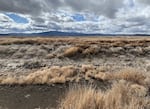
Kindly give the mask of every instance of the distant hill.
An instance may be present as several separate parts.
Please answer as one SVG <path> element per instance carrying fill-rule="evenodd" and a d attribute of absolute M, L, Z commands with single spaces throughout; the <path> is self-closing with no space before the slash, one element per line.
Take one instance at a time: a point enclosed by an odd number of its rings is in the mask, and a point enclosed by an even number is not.
<path fill-rule="evenodd" d="M 90 36 L 93 35 L 91 36 L 95 35 L 93 36 L 103 35 L 101 34 L 88 34 L 84 33 L 70 32 L 66 32 L 54 31 L 50 31 L 48 32 L 34 33 L 16 33 L 4 34 L 0 34 L 0 36 Z"/>
<path fill-rule="evenodd" d="M 93 34 L 82 33 L 72 32 L 66 32 L 54 31 L 50 31 L 48 32 L 34 33 L 16 33 L 4 34 L 0 34 L 0 36 L 43 36 L 47 37 L 50 36 L 48 37 L 53 36 L 150 36 L 150 35 L 146 34 L 95 34 L 97 33 Z"/>
<path fill-rule="evenodd" d="M 72 32 L 64 32 L 54 31 L 51 31 L 47 32 L 37 33 L 37 35 L 44 36 L 84 36 L 89 34 L 80 33 Z"/>

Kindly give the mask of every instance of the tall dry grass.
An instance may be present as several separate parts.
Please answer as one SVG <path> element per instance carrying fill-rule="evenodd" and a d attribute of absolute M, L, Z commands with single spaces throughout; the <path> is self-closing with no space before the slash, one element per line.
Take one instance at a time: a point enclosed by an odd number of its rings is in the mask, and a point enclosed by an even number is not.
<path fill-rule="evenodd" d="M 146 87 L 140 85 L 134 84 L 133 84 L 122 80 L 117 83 L 114 83 L 111 89 L 110 89 L 105 92 L 101 92 L 103 91 L 94 88 L 90 86 L 83 86 L 71 88 L 64 98 L 60 103 L 59 109 L 150 109 L 150 97 L 146 97 L 148 91 Z"/>

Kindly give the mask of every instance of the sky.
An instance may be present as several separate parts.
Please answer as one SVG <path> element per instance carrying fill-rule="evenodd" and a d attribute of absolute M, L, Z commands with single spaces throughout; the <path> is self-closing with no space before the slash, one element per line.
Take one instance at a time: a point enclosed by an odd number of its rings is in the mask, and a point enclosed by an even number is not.
<path fill-rule="evenodd" d="M 50 31 L 75 32 L 86 33 L 90 33 L 113 34 L 150 34 L 150 0 L 0 0 L 0 34 L 13 33 L 34 33 Z"/>

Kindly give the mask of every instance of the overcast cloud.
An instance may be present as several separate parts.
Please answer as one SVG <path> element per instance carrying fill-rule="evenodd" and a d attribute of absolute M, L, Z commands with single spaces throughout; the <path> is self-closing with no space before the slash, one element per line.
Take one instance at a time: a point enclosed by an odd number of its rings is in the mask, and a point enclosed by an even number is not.
<path fill-rule="evenodd" d="M 109 34 L 113 33 L 134 34 L 139 33 L 146 34 L 150 34 L 150 21 L 149 23 L 150 15 L 150 0 L 0 0 L 0 33 L 23 32 L 29 33 L 33 32 L 54 31 L 78 32 L 89 33 L 104 33 Z M 21 18 L 25 18 L 28 22 L 17 22 L 18 18 L 15 17 L 17 16 Z"/>

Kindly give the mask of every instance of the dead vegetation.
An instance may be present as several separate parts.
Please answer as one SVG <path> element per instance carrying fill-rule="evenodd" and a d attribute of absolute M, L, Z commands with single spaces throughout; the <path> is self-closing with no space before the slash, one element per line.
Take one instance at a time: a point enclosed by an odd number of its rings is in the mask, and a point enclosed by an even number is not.
<path fill-rule="evenodd" d="M 102 37 L 80 38 L 71 37 L 67 38 L 42 38 L 38 37 L 34 38 L 28 38 L 22 37 L 24 38 L 0 38 L 0 58 L 24 59 L 38 58 L 43 59 L 48 59 L 63 58 L 65 57 L 70 58 L 74 57 L 81 58 L 91 58 L 104 56 L 106 57 L 110 57 L 122 55 L 133 56 L 147 56 L 150 54 L 150 50 L 149 45 L 150 47 L 150 41 L 149 37 L 143 38 L 144 37 L 132 38 L 133 37 L 127 38 L 119 37 L 115 38 L 107 37 Z"/>
<path fill-rule="evenodd" d="M 94 75 L 95 78 L 105 80 L 121 80 L 121 79 L 136 83 L 141 84 L 145 85 L 144 84 L 149 84 L 150 82 L 148 83 L 147 82 L 149 81 L 146 81 L 146 77 L 147 78 L 145 74 L 146 73 L 142 73 L 135 70 L 128 68 L 130 69 L 125 69 L 119 72 L 113 73 L 107 73 L 99 72 L 98 74 Z M 91 74 L 90 76 L 92 76 Z"/>
<path fill-rule="evenodd" d="M 37 71 L 26 76 L 12 77 L 14 76 L 3 76 L 5 77 L 1 76 L 0 79 L 0 84 L 49 84 L 62 83 L 66 83 L 64 82 L 73 80 L 73 78 L 76 74 L 77 73 L 75 68 L 73 66 L 61 67 L 57 66 L 53 66 L 50 68 L 45 68 Z"/>
<path fill-rule="evenodd" d="M 150 48 L 150 38 L 146 37 L 131 38 L 122 38 L 124 37 L 116 38 L 101 38 L 103 37 L 97 38 L 60 38 L 0 38 L 0 58 L 5 60 L 0 62 L 1 67 L 1 71 L 6 71 L 5 69 L 11 66 L 15 69 L 22 68 L 17 76 L 15 70 L 14 71 L 13 75 L 7 75 L 7 73 L 0 75 L 0 85 L 11 85 L 18 84 L 16 85 L 29 84 L 64 84 L 68 82 L 72 83 L 79 83 L 84 80 L 94 84 L 93 80 L 94 81 L 109 81 L 114 84 L 112 85 L 111 89 L 106 90 L 105 92 L 92 86 L 83 86 L 71 88 L 64 99 L 60 102 L 60 109 L 150 109 L 150 96 L 149 98 L 150 84 L 149 64 Z M 128 66 L 134 65 L 134 68 L 136 68 L 138 64 L 141 69 L 144 66 L 147 70 L 140 71 L 137 69 L 132 69 L 125 66 L 120 66 L 125 70 L 118 70 L 114 72 L 111 72 L 110 68 L 106 67 L 105 64 L 113 68 L 114 62 L 116 66 L 126 62 Z M 136 61 L 137 63 L 133 64 L 132 60 L 140 57 L 145 58 L 142 63 L 141 60 Z M 25 70 L 33 71 L 26 74 L 20 72 L 24 69 Z M 13 60 L 12 63 L 9 63 L 11 59 L 18 59 L 18 60 Z M 109 57 L 111 61 L 106 61 Z M 93 61 L 91 62 L 87 61 L 88 59 Z M 14 65 L 15 61 L 16 61 L 16 66 Z M 115 56 L 115 59 L 111 58 Z M 92 65 L 88 65 L 89 62 Z M 29 60 L 33 58 L 33 60 Z M 124 57 L 124 59 L 121 58 Z"/>
<path fill-rule="evenodd" d="M 83 46 L 84 45 L 80 46 L 73 46 L 69 48 L 68 47 L 65 51 L 64 49 L 64 53 L 62 53 L 62 56 L 67 57 L 84 57 L 84 59 L 86 55 L 86 57 L 92 55 L 90 56 L 94 56 L 94 55 L 99 53 L 100 52 L 100 48 L 98 47 L 93 47 L 93 45 L 91 46 L 85 46 L 87 45 Z"/>
<path fill-rule="evenodd" d="M 84 79 L 84 80 L 91 81 L 94 79 L 102 81 L 125 80 L 130 82 L 135 83 L 146 86 L 150 85 L 150 77 L 149 73 L 139 72 L 135 70 L 128 68 L 124 70 L 119 71 L 114 73 L 109 72 L 105 72 L 105 69 L 100 67 L 96 67 L 91 65 L 82 65 L 81 67 L 69 66 L 62 66 L 64 67 L 57 66 L 53 66 L 49 68 L 42 68 L 42 69 L 29 74 L 25 76 L 20 76 L 14 77 L 16 76 L 0 76 L 0 84 L 53 84 L 58 83 L 75 82 L 79 82 Z"/>
<path fill-rule="evenodd" d="M 63 56 L 68 57 L 70 57 L 76 55 L 82 51 L 81 48 L 77 47 L 72 47 L 64 51 Z"/>
<path fill-rule="evenodd" d="M 129 46 L 145 46 L 149 45 L 150 41 L 150 38 L 149 37 L 145 37 L 141 36 L 143 37 L 115 37 L 116 38 L 112 37 L 85 37 L 87 38 L 82 37 L 78 38 L 72 37 L 62 38 L 58 37 L 54 38 L 50 38 L 34 37 L 29 37 L 31 38 L 23 37 L 19 38 L 15 37 L 6 37 L 8 38 L 2 37 L 0 39 L 0 45 L 4 45 L 17 44 L 28 44 L 33 45 L 37 44 L 35 45 L 47 44 L 56 43 L 60 44 L 64 43 L 69 44 L 77 44 L 75 45 L 81 44 L 86 46 L 92 44 L 92 45 L 94 44 L 98 44 L 102 46 L 126 46 L 124 45 Z"/>
<path fill-rule="evenodd" d="M 113 84 L 111 89 L 108 89 L 108 90 L 104 92 L 99 89 L 96 89 L 91 86 L 79 86 L 71 88 L 66 95 L 64 99 L 63 98 L 60 104 L 59 109 L 149 109 L 150 107 L 150 97 L 147 95 L 148 91 L 146 87 L 128 82 L 123 80 Z"/>
<path fill-rule="evenodd" d="M 66 49 L 62 51 L 61 56 L 67 57 L 71 58 L 69 57 L 74 57 L 83 58 L 88 57 L 86 58 L 90 57 L 105 56 L 105 57 L 110 56 L 129 55 L 130 57 L 131 55 L 136 56 L 146 56 L 150 54 L 150 50 L 149 46 L 143 47 L 141 45 L 133 46 L 135 45 L 128 46 L 128 44 L 124 46 L 119 45 L 115 46 L 111 46 L 111 43 L 105 45 L 104 43 L 104 45 L 100 43 L 96 43 L 98 44 L 91 44 L 91 45 L 89 44 L 73 45 L 69 48 L 64 48 Z"/>
<path fill-rule="evenodd" d="M 24 84 L 55 84 L 59 83 L 60 84 L 64 84 L 67 82 L 76 82 L 80 84 L 80 80 L 87 80 L 92 83 L 93 80 L 100 81 L 109 81 L 112 83 L 111 88 L 105 89 L 106 90 L 101 90 L 97 84 L 88 85 L 84 85 L 72 86 L 70 88 L 66 94 L 63 99 L 61 99 L 58 109 L 149 109 L 150 107 L 150 97 L 149 93 L 150 85 L 150 77 L 149 73 L 141 72 L 139 72 L 134 69 L 127 69 L 116 72 L 117 73 L 107 72 L 107 71 L 105 67 L 100 67 L 98 68 L 94 66 L 90 65 L 82 65 L 81 67 L 67 66 L 53 66 L 49 68 L 44 68 L 35 72 L 29 74 L 29 75 L 17 77 L 13 76 L 4 76 L 6 77 L 1 76 L 0 79 L 0 84 L 14 85 L 15 84 L 19 85 Z"/>

